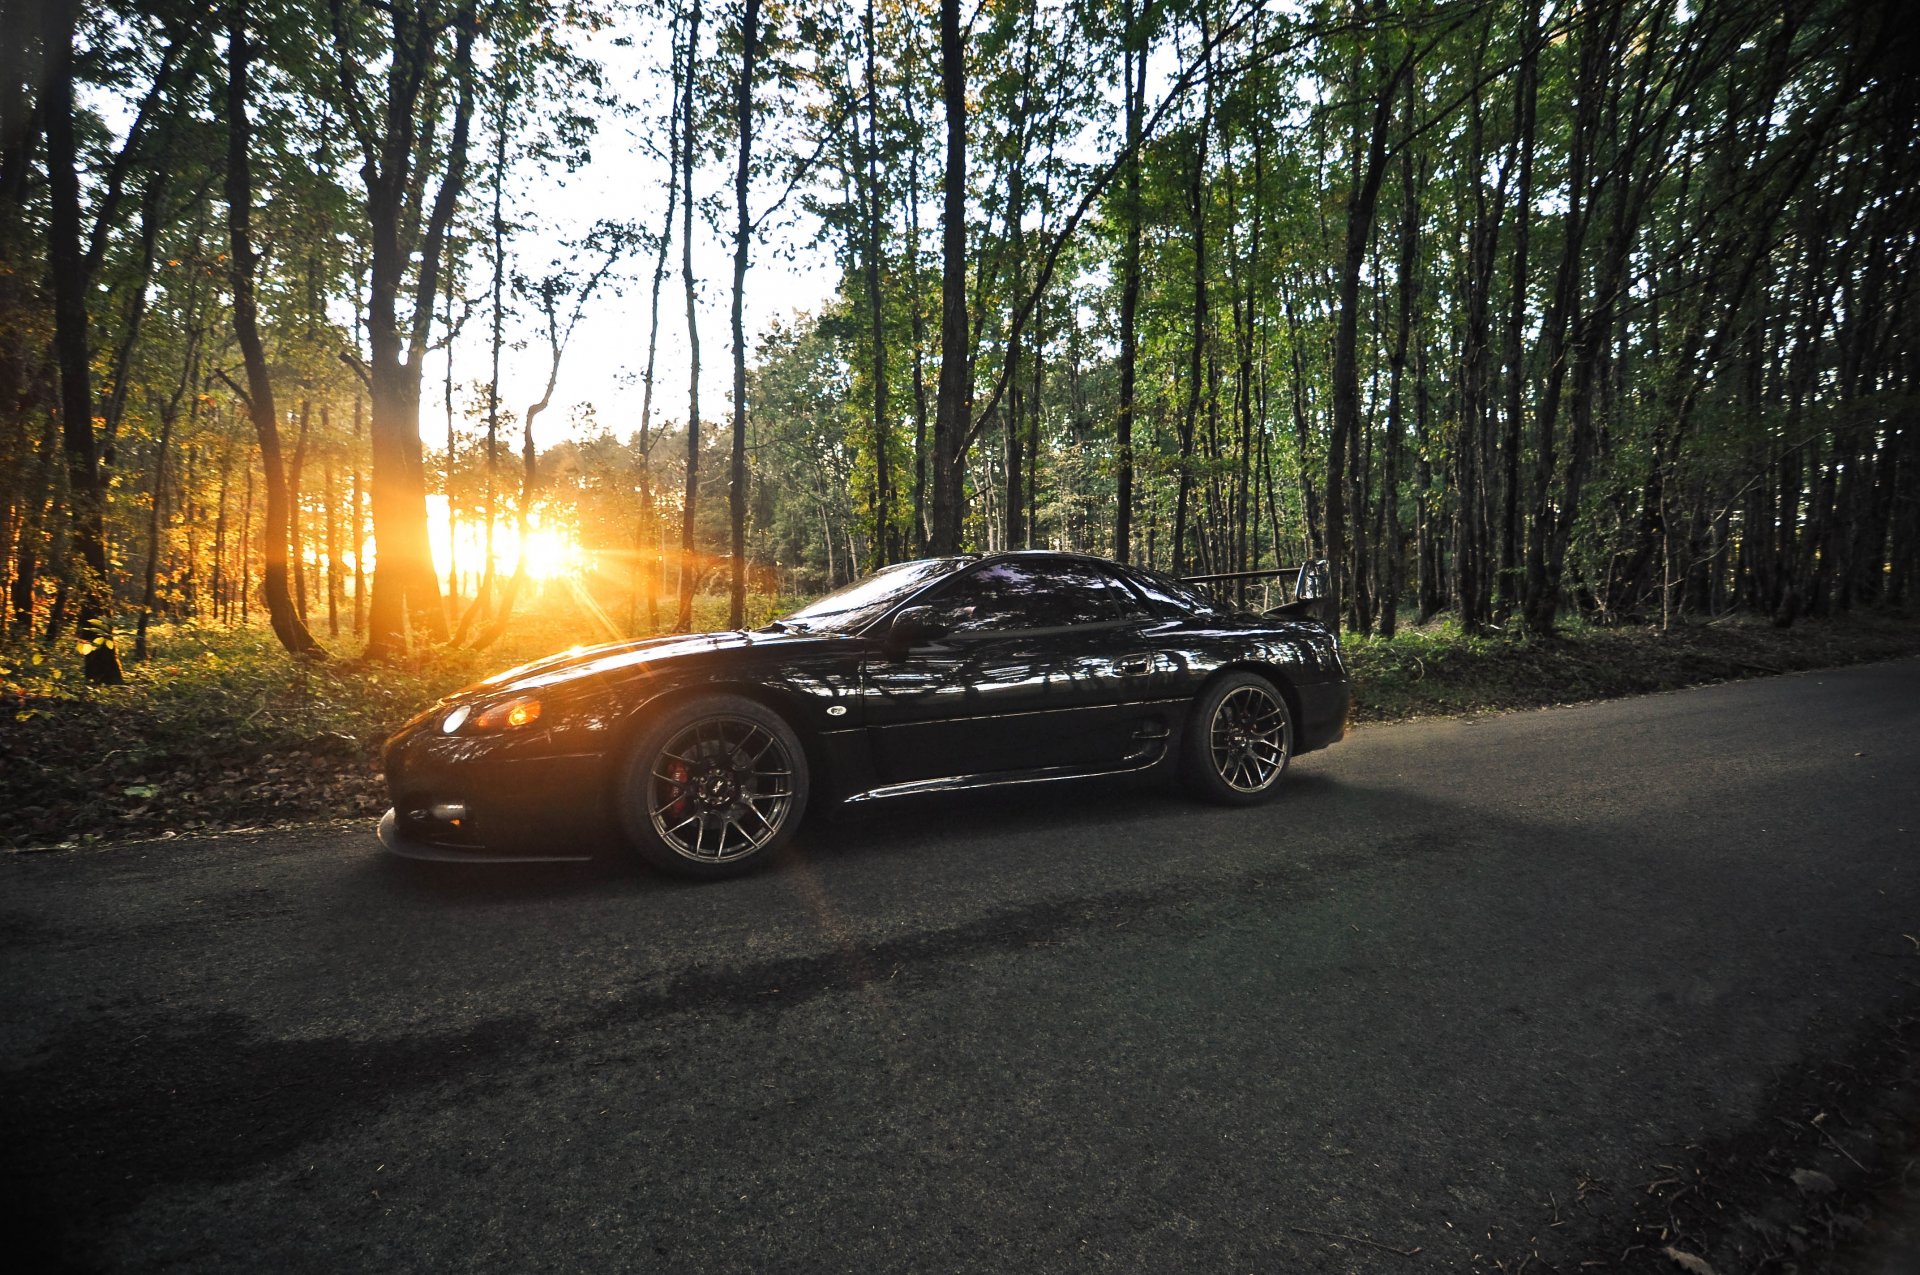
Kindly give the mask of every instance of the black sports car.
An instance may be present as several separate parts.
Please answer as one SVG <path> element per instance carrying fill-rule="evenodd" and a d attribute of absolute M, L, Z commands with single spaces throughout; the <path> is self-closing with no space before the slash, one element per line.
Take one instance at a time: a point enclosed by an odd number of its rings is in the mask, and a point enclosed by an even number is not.
<path fill-rule="evenodd" d="M 890 566 L 757 631 L 670 636 L 574 650 L 491 677 L 410 720 L 386 745 L 385 771 L 393 802 L 379 833 L 389 851 L 420 859 L 510 861 L 584 859 L 596 843 L 620 839 L 654 866 L 698 878 L 728 875 L 751 867 L 792 836 L 809 804 L 869 802 L 905 795 L 1177 767 L 1199 796 L 1233 804 L 1271 797 L 1292 756 L 1342 739 L 1351 697 L 1335 636 L 1317 619 L 1313 568 L 1301 568 L 1295 600 L 1260 616 L 1210 599 L 1190 584 L 1102 559 L 1047 551 L 924 559 Z"/>

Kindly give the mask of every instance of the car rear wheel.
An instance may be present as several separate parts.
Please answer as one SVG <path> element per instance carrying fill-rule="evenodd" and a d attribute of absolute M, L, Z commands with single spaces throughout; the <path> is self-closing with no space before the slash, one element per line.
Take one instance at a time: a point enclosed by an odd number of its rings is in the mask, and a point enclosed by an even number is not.
<path fill-rule="evenodd" d="M 804 748 L 787 722 L 762 703 L 740 696 L 719 695 L 690 700 L 670 709 L 635 741 L 622 776 L 618 809 L 626 838 L 641 858 L 656 868 L 687 877 L 707 879 L 737 875 L 763 863 L 791 838 L 803 815 L 808 792 L 808 769 Z"/>
<path fill-rule="evenodd" d="M 1293 751 L 1293 726 L 1285 697 L 1273 683 L 1255 673 L 1234 672 L 1217 679 L 1196 701 L 1183 743 L 1185 770 L 1189 786 L 1200 797 L 1223 804 L 1244 805 L 1266 800 L 1276 792 Z"/>

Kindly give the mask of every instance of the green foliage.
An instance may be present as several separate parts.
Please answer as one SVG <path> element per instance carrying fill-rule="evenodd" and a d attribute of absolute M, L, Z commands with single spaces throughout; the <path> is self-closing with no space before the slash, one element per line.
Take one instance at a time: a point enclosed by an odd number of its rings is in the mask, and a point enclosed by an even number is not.
<path fill-rule="evenodd" d="M 1343 641 L 1343 656 L 1356 688 L 1354 721 L 1373 722 L 1508 711 L 1620 697 L 1725 680 L 1905 656 L 1920 651 L 1920 624 L 1905 616 L 1891 615 L 1799 624 L 1789 631 L 1751 617 L 1712 623 L 1683 624 L 1668 629 L 1571 624 L 1549 639 L 1518 632 L 1466 635 L 1451 617 L 1425 626 L 1406 626 L 1392 638 L 1356 636 Z"/>

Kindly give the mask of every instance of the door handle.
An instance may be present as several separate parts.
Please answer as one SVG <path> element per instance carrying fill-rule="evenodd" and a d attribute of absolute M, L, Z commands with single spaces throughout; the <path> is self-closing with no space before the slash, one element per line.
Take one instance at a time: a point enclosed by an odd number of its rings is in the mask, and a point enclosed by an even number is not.
<path fill-rule="evenodd" d="M 1117 666 L 1121 674 L 1143 674 L 1149 672 L 1153 665 L 1153 656 L 1149 654 L 1134 654 L 1119 658 Z"/>

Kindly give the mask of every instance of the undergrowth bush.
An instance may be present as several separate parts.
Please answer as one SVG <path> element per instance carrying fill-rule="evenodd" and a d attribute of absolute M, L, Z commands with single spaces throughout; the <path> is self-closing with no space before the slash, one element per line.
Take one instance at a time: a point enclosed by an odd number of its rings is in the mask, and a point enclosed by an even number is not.
<path fill-rule="evenodd" d="M 223 629 L 184 625 L 158 625 L 149 632 L 152 660 L 125 660 L 126 685 L 95 688 L 81 677 L 81 645 L 70 640 L 48 649 L 22 642 L 0 648 L 0 846 L 112 833 L 235 825 L 329 814 L 358 815 L 383 804 L 377 768 L 380 743 L 399 725 L 438 698 L 490 674 L 567 648 L 594 645 L 623 637 L 606 617 L 564 602 L 524 608 L 503 640 L 481 651 L 432 647 L 375 665 L 359 660 L 357 639 L 322 640 L 330 657 L 320 661 L 291 659 L 265 628 Z M 695 607 L 696 628 L 723 627 L 729 607 L 725 597 L 699 597 Z M 750 597 L 749 624 L 759 625 L 798 604 L 793 598 Z"/>
<path fill-rule="evenodd" d="M 1401 629 L 1392 639 L 1355 635 L 1343 638 L 1343 649 L 1356 694 L 1355 721 L 1380 721 L 1563 704 L 1696 685 L 1707 682 L 1894 657 L 1920 650 L 1920 626 L 1904 615 L 1863 613 L 1824 621 L 1803 621 L 1790 629 L 1777 629 L 1763 619 L 1741 616 L 1662 629 L 1633 626 L 1591 626 L 1572 620 L 1551 637 L 1535 637 L 1522 630 L 1465 635 L 1451 617 Z"/>

